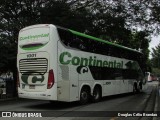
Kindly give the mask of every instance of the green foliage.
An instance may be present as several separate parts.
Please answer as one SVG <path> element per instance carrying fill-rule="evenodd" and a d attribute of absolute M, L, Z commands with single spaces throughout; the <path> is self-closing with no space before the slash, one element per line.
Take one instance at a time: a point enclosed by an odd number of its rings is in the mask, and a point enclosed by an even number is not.
<path fill-rule="evenodd" d="M 153 68 L 152 73 L 157 76 L 160 77 L 160 69 L 158 68 Z"/>
<path fill-rule="evenodd" d="M 1 57 L 0 62 L 0 68 L 6 69 L 10 69 L 16 71 L 16 61 L 17 47 L 18 33 L 20 29 L 27 26 L 35 24 L 53 24 L 61 26 L 75 30 L 95 36 L 116 43 L 133 48 L 138 50 L 141 49 L 145 56 L 145 64 L 147 61 L 149 52 L 148 48 L 149 40 L 150 42 L 149 36 L 149 32 L 146 30 L 150 30 L 149 24 L 151 20 L 149 16 L 152 14 L 155 18 L 158 13 L 159 3 L 158 6 L 156 0 L 154 2 L 154 4 L 148 0 L 142 0 L 132 1 L 128 0 L 124 1 L 102 0 L 51 0 L 53 1 L 43 0 L 1 0 L 0 3 L 0 49 L 1 49 L 0 53 Z M 138 30 L 133 29 L 133 26 L 138 26 L 142 28 L 141 31 L 136 31 Z M 157 17 L 154 21 L 158 21 Z M 155 9 L 149 9 L 153 7 Z"/>
<path fill-rule="evenodd" d="M 152 55 L 151 53 L 152 57 L 151 61 L 152 67 L 160 69 L 160 44 L 154 48 L 152 48 Z"/>

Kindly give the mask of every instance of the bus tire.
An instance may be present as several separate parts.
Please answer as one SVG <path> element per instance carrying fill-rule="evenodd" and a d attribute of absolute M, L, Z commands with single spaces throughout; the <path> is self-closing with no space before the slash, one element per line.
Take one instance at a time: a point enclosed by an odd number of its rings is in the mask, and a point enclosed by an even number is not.
<path fill-rule="evenodd" d="M 81 89 L 80 96 L 80 104 L 83 104 L 81 105 L 86 104 L 87 104 L 89 100 L 90 96 L 90 91 L 88 87 L 84 87 Z"/>
<path fill-rule="evenodd" d="M 101 98 L 101 91 L 100 87 L 96 86 L 93 91 L 92 100 L 94 102 L 99 102 Z"/>
<path fill-rule="evenodd" d="M 143 86 L 141 82 L 139 85 L 139 92 L 142 92 Z"/>

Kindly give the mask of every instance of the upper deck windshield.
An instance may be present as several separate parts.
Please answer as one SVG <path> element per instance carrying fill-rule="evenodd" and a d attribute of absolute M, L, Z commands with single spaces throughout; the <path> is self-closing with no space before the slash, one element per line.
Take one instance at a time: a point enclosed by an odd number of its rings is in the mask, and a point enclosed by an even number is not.
<path fill-rule="evenodd" d="M 22 29 L 19 34 L 19 47 L 24 50 L 34 50 L 42 47 L 48 43 L 49 41 L 49 27 L 47 26 L 42 26 L 38 27 L 34 26 L 36 27 L 33 26 L 33 27 Z"/>

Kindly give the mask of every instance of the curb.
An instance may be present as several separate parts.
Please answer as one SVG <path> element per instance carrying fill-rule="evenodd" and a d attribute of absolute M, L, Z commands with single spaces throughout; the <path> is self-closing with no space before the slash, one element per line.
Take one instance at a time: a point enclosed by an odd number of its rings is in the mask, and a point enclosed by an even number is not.
<path fill-rule="evenodd" d="M 10 98 L 0 99 L 0 105 L 1 103 L 1 102 L 6 101 L 17 100 L 19 98 L 15 97 L 14 98 Z"/>
<path fill-rule="evenodd" d="M 154 112 L 157 112 L 158 108 L 158 102 L 159 90 L 159 86 L 158 84 L 157 89 L 156 98 L 154 108 Z M 157 117 L 153 117 L 152 120 L 157 120 Z"/>

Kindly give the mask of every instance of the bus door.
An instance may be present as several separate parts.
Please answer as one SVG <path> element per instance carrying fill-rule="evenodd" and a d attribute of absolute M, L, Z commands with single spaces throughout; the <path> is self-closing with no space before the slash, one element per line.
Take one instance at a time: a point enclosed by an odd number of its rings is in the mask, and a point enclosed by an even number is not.
<path fill-rule="evenodd" d="M 103 90 L 105 94 L 106 95 L 110 95 L 114 94 L 115 90 L 114 86 L 116 85 L 113 83 L 115 81 L 111 80 L 104 80 L 103 83 Z"/>
<path fill-rule="evenodd" d="M 128 80 L 122 78 L 120 81 L 121 81 L 120 93 L 124 93 L 128 92 Z"/>
<path fill-rule="evenodd" d="M 124 91 L 124 82 L 122 74 L 122 71 L 120 70 L 116 70 L 116 72 L 112 74 L 114 74 L 114 81 L 116 81 L 115 88 L 115 94 L 119 94 L 123 92 L 121 91 Z"/>
<path fill-rule="evenodd" d="M 70 73 L 69 77 L 70 75 L 70 101 L 74 101 L 79 100 L 79 89 L 78 74 L 76 68 L 76 67 L 71 65 L 69 68 L 70 70 L 69 69 Z"/>
<path fill-rule="evenodd" d="M 116 88 L 117 84 L 117 80 L 116 79 L 117 73 L 115 73 L 115 70 L 111 68 L 107 69 L 107 70 L 105 74 L 107 75 L 106 79 L 108 80 L 104 80 L 103 83 L 103 90 L 106 96 L 107 95 L 112 95 L 117 93 L 117 86 Z"/>
<path fill-rule="evenodd" d="M 117 73 L 115 73 L 115 80 L 119 81 L 119 93 L 124 93 L 128 91 L 128 80 L 125 79 L 122 74 L 122 70 L 117 70 Z"/>

